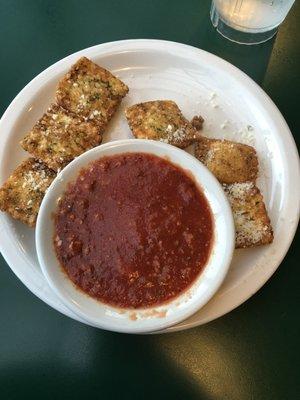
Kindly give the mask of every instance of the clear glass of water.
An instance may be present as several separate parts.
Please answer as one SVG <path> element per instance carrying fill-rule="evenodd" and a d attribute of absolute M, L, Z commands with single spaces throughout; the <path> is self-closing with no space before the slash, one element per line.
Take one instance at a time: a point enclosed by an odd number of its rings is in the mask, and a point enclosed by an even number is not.
<path fill-rule="evenodd" d="M 284 20 L 292 6 L 295 0 L 213 0 L 211 10 L 211 20 L 214 26 L 221 35 L 234 42 L 251 45 L 261 43 L 267 41 L 275 35 L 279 26 Z"/>

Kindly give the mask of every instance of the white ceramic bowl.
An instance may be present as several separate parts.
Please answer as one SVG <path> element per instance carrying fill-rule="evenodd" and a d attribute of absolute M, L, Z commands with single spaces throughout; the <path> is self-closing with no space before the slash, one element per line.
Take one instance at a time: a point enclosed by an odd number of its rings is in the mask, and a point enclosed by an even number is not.
<path fill-rule="evenodd" d="M 159 330 L 180 322 L 194 313 L 206 303 L 215 294 L 226 275 L 232 258 L 234 247 L 234 225 L 230 207 L 222 188 L 216 179 L 203 164 L 186 152 L 164 143 L 145 140 L 130 139 L 107 143 L 91 150 L 77 158 L 61 171 L 50 187 L 42 203 L 38 216 L 36 234 L 36 245 L 38 258 L 43 272 L 49 284 L 68 308 L 91 325 L 108 330 L 131 333 L 141 333 Z M 207 264 L 203 271 L 190 288 L 178 297 L 171 301 L 162 305 L 138 310 L 126 309 L 119 309 L 103 303 L 90 297 L 79 290 L 75 286 L 62 270 L 57 259 L 53 245 L 54 225 L 52 214 L 56 211 L 58 198 L 65 192 L 68 183 L 75 180 L 80 170 L 92 161 L 97 160 L 104 156 L 114 155 L 128 152 L 142 152 L 168 158 L 173 163 L 191 172 L 197 183 L 202 189 L 210 205 L 213 214 L 215 233 L 213 247 Z"/>

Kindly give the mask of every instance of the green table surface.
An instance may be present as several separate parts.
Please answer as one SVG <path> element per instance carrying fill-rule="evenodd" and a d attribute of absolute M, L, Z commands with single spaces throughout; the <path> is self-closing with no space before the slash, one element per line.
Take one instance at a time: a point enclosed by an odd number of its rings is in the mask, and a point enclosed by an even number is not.
<path fill-rule="evenodd" d="M 89 327 L 65 317 L 45 304 L 26 289 L 1 258 L 0 279 L 0 393 L 1 399 L 42 399 L 71 398 L 75 399 L 93 397 L 101 399 L 248 399 L 294 400 L 300 396 L 299 295 L 300 275 L 298 271 L 300 240 L 294 242 L 281 266 L 267 284 L 248 301 L 227 315 L 206 325 L 186 331 L 167 335 L 139 336 L 111 333 Z M 243 70 L 263 87 L 280 109 L 299 144 L 299 118 L 300 2 L 296 3 L 275 39 L 264 44 L 250 47 L 233 44 L 217 34 L 211 26 L 209 18 L 210 1 L 206 0 L 118 0 L 73 1 L 53 0 L 0 0 L 0 110 L 1 114 L 25 84 L 45 68 L 65 56 L 91 45 L 127 38 L 158 38 L 186 43 L 209 51 L 229 61 Z"/>

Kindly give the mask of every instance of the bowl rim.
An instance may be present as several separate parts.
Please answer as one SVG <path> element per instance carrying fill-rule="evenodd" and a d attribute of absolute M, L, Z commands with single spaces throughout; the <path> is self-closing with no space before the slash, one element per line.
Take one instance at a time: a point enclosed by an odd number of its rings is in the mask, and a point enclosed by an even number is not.
<path fill-rule="evenodd" d="M 51 288 L 59 297 L 65 306 L 89 324 L 99 328 L 117 332 L 132 333 L 147 333 L 157 331 L 174 325 L 190 316 L 205 305 L 215 294 L 224 280 L 230 266 L 235 244 L 235 232 L 233 218 L 229 202 L 220 184 L 214 176 L 202 163 L 189 153 L 165 143 L 151 140 L 139 139 L 125 139 L 110 142 L 100 145 L 84 153 L 75 159 L 60 172 L 51 184 L 42 202 L 37 220 L 35 237 L 38 260 L 43 274 Z M 53 205 L 53 201 L 63 194 L 67 183 L 76 179 L 80 170 L 86 167 L 92 162 L 107 156 L 110 149 L 117 154 L 132 152 L 137 153 L 148 153 L 162 158 L 166 158 L 172 163 L 186 170 L 186 166 L 182 166 L 182 159 L 196 165 L 197 173 L 191 171 L 194 178 L 203 191 L 208 189 L 200 184 L 204 174 L 211 187 L 205 195 L 208 202 L 213 212 L 213 207 L 207 196 L 211 189 L 218 193 L 218 200 L 222 206 L 220 214 L 226 221 L 226 233 L 223 245 L 227 251 L 218 266 L 220 268 L 213 282 L 203 298 L 190 306 L 179 318 L 163 318 L 151 317 L 147 318 L 148 324 L 143 324 L 143 320 L 132 321 L 131 326 L 122 326 L 123 321 L 120 317 L 120 323 L 114 323 L 119 320 L 104 321 L 99 318 L 93 318 L 84 311 L 78 302 L 70 300 L 67 295 L 59 286 L 51 274 L 51 267 L 46 261 L 47 251 L 53 252 L 53 241 L 45 240 L 45 232 L 49 231 L 48 223 L 51 218 L 51 204 L 56 210 L 57 204 Z M 201 277 L 208 268 L 214 253 L 221 241 L 216 239 L 217 227 L 215 214 L 213 213 L 215 229 L 215 238 L 209 259 L 205 267 L 187 291 L 164 304 L 147 308 L 148 311 L 160 309 L 164 306 L 169 311 L 178 299 L 190 290 L 194 288 Z M 115 310 L 118 308 L 94 299 L 76 288 L 74 283 L 66 277 L 82 301 L 88 297 L 107 310 Z M 55 255 L 53 262 L 56 266 L 63 273 L 58 261 Z M 160 150 L 166 155 L 157 155 Z M 133 312 L 138 310 L 124 309 Z M 191 296 L 196 298 L 196 292 Z M 176 162 L 169 157 L 176 158 Z M 199 179 L 200 171 L 203 175 Z M 69 174 L 73 174 L 71 180 Z M 141 151 L 139 147 L 145 148 Z"/>

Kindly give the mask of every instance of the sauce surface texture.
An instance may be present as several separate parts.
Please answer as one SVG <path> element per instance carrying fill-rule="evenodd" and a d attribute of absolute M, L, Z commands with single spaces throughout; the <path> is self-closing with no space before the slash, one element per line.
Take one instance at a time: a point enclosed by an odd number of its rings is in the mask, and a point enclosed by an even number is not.
<path fill-rule="evenodd" d="M 128 153 L 100 159 L 81 171 L 76 181 L 70 184 L 59 204 L 55 219 L 55 232 L 54 243 L 57 256 L 62 266 L 73 283 L 87 294 L 103 302 L 119 307 L 134 308 L 147 307 L 161 304 L 175 297 L 190 287 L 204 267 L 209 257 L 213 238 L 213 221 L 209 205 L 205 197 L 190 177 L 180 168 L 162 158 L 142 153 Z"/>

